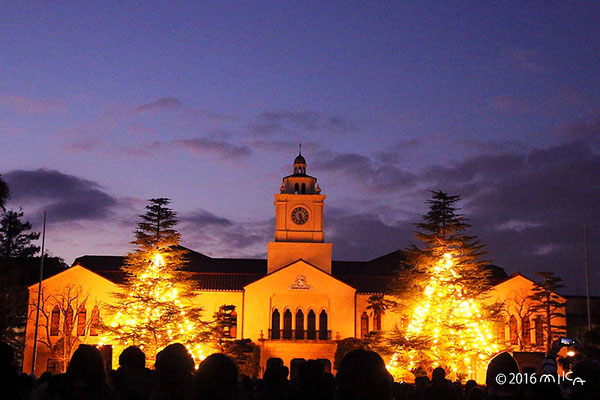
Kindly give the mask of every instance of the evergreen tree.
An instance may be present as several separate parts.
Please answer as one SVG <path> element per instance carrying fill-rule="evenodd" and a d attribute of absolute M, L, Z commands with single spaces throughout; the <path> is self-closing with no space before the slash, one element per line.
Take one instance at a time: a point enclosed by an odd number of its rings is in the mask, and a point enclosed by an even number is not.
<path fill-rule="evenodd" d="M 227 342 L 235 340 L 237 335 L 237 314 L 235 310 L 237 308 L 233 305 L 222 305 L 214 315 L 214 323 L 212 324 L 211 331 L 212 341 L 219 351 L 224 352 L 224 349 Z"/>
<path fill-rule="evenodd" d="M 103 343 L 117 343 L 123 347 L 135 345 L 143 349 L 151 360 L 157 352 L 169 344 L 176 342 L 184 344 L 197 361 L 202 358 L 202 345 L 207 340 L 206 324 L 201 320 L 202 308 L 192 304 L 195 296 L 193 283 L 190 274 L 182 270 L 185 264 L 185 251 L 179 245 L 180 235 L 174 228 L 177 223 L 176 213 L 168 207 L 170 200 L 166 198 L 149 199 L 145 214 L 140 216 L 141 220 L 135 233 L 136 239 L 132 242 L 138 248 L 127 255 L 123 269 L 126 274 L 126 279 L 121 292 L 115 293 L 117 304 L 109 307 L 111 315 L 107 323 L 103 323 Z"/>
<path fill-rule="evenodd" d="M 556 276 L 551 272 L 538 272 L 535 274 L 542 278 L 542 282 L 537 284 L 533 288 L 533 292 L 530 298 L 533 304 L 533 308 L 534 312 L 543 315 L 544 321 L 544 329 L 546 344 L 546 352 L 550 351 L 552 342 L 558 338 L 566 334 L 566 326 L 555 322 L 566 317 L 564 313 L 566 304 L 557 294 L 556 291 L 564 286 L 560 283 L 562 279 Z"/>
<path fill-rule="evenodd" d="M 30 257 L 39 251 L 40 247 L 32 244 L 31 242 L 39 239 L 40 234 L 37 232 L 26 232 L 31 230 L 31 225 L 28 221 L 22 222 L 24 214 L 21 208 L 19 211 L 10 210 L 3 213 L 0 222 L 0 256 L 5 258 Z"/>
<path fill-rule="evenodd" d="M 419 230 L 414 236 L 423 243 L 422 247 L 413 244 L 407 252 L 409 267 L 401 270 L 397 281 L 396 296 L 399 300 L 399 309 L 406 313 L 403 319 L 407 322 L 391 334 L 390 344 L 397 350 L 389 365 L 398 379 L 408 380 L 415 371 L 429 372 L 438 365 L 444 367 L 450 376 L 462 378 L 471 374 L 479 361 L 488 358 L 499 349 L 492 341 L 491 322 L 497 318 L 499 306 L 487 307 L 481 303 L 481 293 L 490 287 L 488 276 L 489 272 L 484 266 L 488 263 L 480 258 L 485 254 L 477 238 L 464 233 L 470 226 L 464 216 L 459 213 L 456 204 L 461 198 L 441 192 L 433 192 L 432 199 L 426 202 L 431 205 L 429 212 L 423 216 L 425 222 L 414 224 Z"/>
<path fill-rule="evenodd" d="M 5 209 L 6 202 L 10 197 L 10 193 L 9 188 L 5 181 L 2 178 L 0 174 L 0 210 L 4 211 Z"/>

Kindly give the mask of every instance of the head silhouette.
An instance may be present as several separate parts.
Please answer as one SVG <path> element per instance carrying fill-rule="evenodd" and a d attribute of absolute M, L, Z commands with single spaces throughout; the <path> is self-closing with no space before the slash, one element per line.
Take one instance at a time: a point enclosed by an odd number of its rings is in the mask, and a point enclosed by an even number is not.
<path fill-rule="evenodd" d="M 119 357 L 119 365 L 122 367 L 131 371 L 137 370 L 141 370 L 145 368 L 145 355 L 142 350 L 135 346 L 130 346 L 121 353 Z"/>
<path fill-rule="evenodd" d="M 372 351 L 361 349 L 357 349 L 346 354 L 341 363 L 340 368 L 336 377 L 339 389 L 339 400 L 386 400 L 391 399 L 392 387 L 393 379 L 386 369 L 385 364 L 381 357 L 376 353 Z"/>
<path fill-rule="evenodd" d="M 94 388 L 98 388 L 102 386 L 106 383 L 106 374 L 104 361 L 100 352 L 96 347 L 88 345 L 81 344 L 73 354 L 68 366 L 66 374 L 68 377 L 82 381 L 90 387 Z"/>
<path fill-rule="evenodd" d="M 503 352 L 493 358 L 488 365 L 486 376 L 486 386 L 489 395 L 499 397 L 506 397 L 513 396 L 518 388 L 518 385 L 503 385 L 498 383 L 497 378 L 498 375 L 503 374 L 507 379 L 511 373 L 515 374 L 519 373 L 519 368 L 515 359 L 508 352 Z"/>
<path fill-rule="evenodd" d="M 159 374 L 159 377 L 164 380 L 173 382 L 185 379 L 190 376 L 194 369 L 194 362 L 186 347 L 179 343 L 174 343 L 165 347 L 157 356 L 155 367 Z"/>
<path fill-rule="evenodd" d="M 195 374 L 197 394 L 197 398 L 202 399 L 227 400 L 232 399 L 236 399 L 238 395 L 238 369 L 234 361 L 229 357 L 224 354 L 213 354 L 203 360 Z"/>

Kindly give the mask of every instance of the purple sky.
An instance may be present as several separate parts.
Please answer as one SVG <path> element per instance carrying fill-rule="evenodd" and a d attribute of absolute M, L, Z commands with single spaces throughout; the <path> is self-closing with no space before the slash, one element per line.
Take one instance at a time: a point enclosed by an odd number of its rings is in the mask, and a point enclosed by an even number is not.
<path fill-rule="evenodd" d="M 567 281 L 567 293 L 583 293 L 583 222 L 590 224 L 590 255 L 595 293 L 599 295 L 600 190 L 600 5 L 595 1 L 433 5 L 411 5 L 404 2 L 275 2 L 158 2 L 137 6 L 106 2 L 43 4 L 6 3 L 1 7 L 0 32 L 0 172 L 13 191 L 9 207 L 22 207 L 35 227 L 40 229 L 40 211 L 49 210 L 48 249 L 68 262 L 82 254 L 125 254 L 146 198 L 167 196 L 180 214 L 184 245 L 203 253 L 221 257 L 263 257 L 274 230 L 273 198 L 302 141 L 309 174 L 318 176 L 326 200 L 326 239 L 333 242 L 335 259 L 369 259 L 409 245 L 414 223 L 427 211 L 428 188 L 463 195 L 462 205 L 494 262 L 511 272 L 555 271 Z"/>

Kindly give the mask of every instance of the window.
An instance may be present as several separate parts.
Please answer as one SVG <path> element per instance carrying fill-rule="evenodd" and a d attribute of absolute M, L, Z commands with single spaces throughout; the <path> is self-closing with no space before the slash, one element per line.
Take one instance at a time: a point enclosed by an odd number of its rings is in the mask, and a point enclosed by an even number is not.
<path fill-rule="evenodd" d="M 63 326 L 64 326 L 64 332 L 66 335 L 70 335 L 74 324 L 74 319 L 73 310 L 71 306 L 69 306 L 66 311 L 65 318 Z"/>
<path fill-rule="evenodd" d="M 82 305 L 79 309 L 77 315 L 77 336 L 85 336 L 86 320 L 86 310 L 84 306 Z"/>
<path fill-rule="evenodd" d="M 50 335 L 53 336 L 57 336 L 59 332 L 60 312 L 59 307 L 56 305 L 53 309 L 51 314 L 50 329 Z"/>
<path fill-rule="evenodd" d="M 535 342 L 537 346 L 542 346 L 544 341 L 544 324 L 542 316 L 537 316 L 535 319 L 534 323 L 535 337 Z"/>
<path fill-rule="evenodd" d="M 287 309 L 284 314 L 283 327 L 283 339 L 292 339 L 292 315 L 291 310 Z"/>
<path fill-rule="evenodd" d="M 375 313 L 374 316 L 374 329 L 377 331 L 381 331 L 382 329 L 382 315 L 379 313 Z"/>
<path fill-rule="evenodd" d="M 328 318 L 327 314 L 325 310 L 322 310 L 319 317 L 319 339 L 322 340 L 328 340 Z"/>
<path fill-rule="evenodd" d="M 305 183 L 302 183 L 301 187 L 302 191 L 301 193 L 304 194 L 306 193 L 306 187 Z"/>
<path fill-rule="evenodd" d="M 299 309 L 296 314 L 296 323 L 295 338 L 299 340 L 305 339 L 304 338 L 304 316 L 302 310 Z"/>
<path fill-rule="evenodd" d="M 496 335 L 498 340 L 502 343 L 504 343 L 505 339 L 505 324 L 501 322 L 497 322 L 496 325 Z"/>
<path fill-rule="evenodd" d="M 517 345 L 518 343 L 518 338 L 517 321 L 515 316 L 511 315 L 509 320 L 510 336 L 510 340 L 512 345 Z"/>
<path fill-rule="evenodd" d="M 295 185 L 295 193 L 298 194 L 299 192 L 299 185 L 297 182 Z"/>
<path fill-rule="evenodd" d="M 366 336 L 369 332 L 369 318 L 366 312 L 363 312 L 361 316 L 361 338 L 365 338 Z"/>
<path fill-rule="evenodd" d="M 235 339 L 237 336 L 237 313 L 234 308 L 231 313 L 231 319 L 232 325 L 230 328 L 229 333 L 229 337 Z"/>
<path fill-rule="evenodd" d="M 314 311 L 310 310 L 308 314 L 307 323 L 307 339 L 312 340 L 316 339 L 316 316 Z"/>
<path fill-rule="evenodd" d="M 530 321 L 528 317 L 525 317 L 522 322 L 522 333 L 523 343 L 527 345 L 531 344 L 531 338 L 530 331 L 531 327 L 530 325 Z"/>
<path fill-rule="evenodd" d="M 94 306 L 91 313 L 90 330 L 90 336 L 98 336 L 99 326 L 99 311 L 98 306 Z"/>
<path fill-rule="evenodd" d="M 275 309 L 272 314 L 271 335 L 271 339 L 280 339 L 280 315 L 279 310 Z"/>

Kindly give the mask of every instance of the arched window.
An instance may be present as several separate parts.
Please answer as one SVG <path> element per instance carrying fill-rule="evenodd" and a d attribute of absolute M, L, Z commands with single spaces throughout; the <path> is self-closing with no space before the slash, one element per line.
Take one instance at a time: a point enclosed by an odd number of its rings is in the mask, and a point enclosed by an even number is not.
<path fill-rule="evenodd" d="M 297 182 L 295 185 L 295 193 L 298 194 L 299 192 L 299 185 Z"/>
<path fill-rule="evenodd" d="M 315 340 L 316 338 L 316 316 L 314 311 L 310 310 L 308 314 L 307 321 L 307 339 L 311 340 Z"/>
<path fill-rule="evenodd" d="M 53 336 L 57 336 L 59 332 L 60 312 L 58 305 L 56 305 L 53 309 L 51 313 L 50 330 L 50 335 Z"/>
<path fill-rule="evenodd" d="M 97 304 L 92 310 L 91 314 L 90 329 L 90 336 L 98 336 L 99 326 L 99 310 Z"/>
<path fill-rule="evenodd" d="M 506 340 L 505 333 L 505 324 L 502 322 L 497 322 L 496 325 L 496 332 L 497 338 L 502 344 Z"/>
<path fill-rule="evenodd" d="M 377 331 L 381 331 L 382 329 L 382 314 L 380 313 L 375 313 L 373 318 L 374 320 L 374 329 Z"/>
<path fill-rule="evenodd" d="M 229 333 L 229 337 L 235 339 L 237 336 L 237 313 L 235 309 L 233 309 L 231 313 L 231 317 L 232 325 L 230 328 Z"/>
<path fill-rule="evenodd" d="M 518 343 L 518 338 L 517 321 L 515 316 L 511 315 L 509 319 L 510 336 L 510 340 L 512 345 L 517 345 Z"/>
<path fill-rule="evenodd" d="M 271 335 L 271 339 L 280 339 L 280 315 L 279 310 L 275 309 L 272 314 Z"/>
<path fill-rule="evenodd" d="M 295 338 L 300 340 L 304 339 L 304 315 L 301 309 L 299 309 L 296 314 L 296 323 Z"/>
<path fill-rule="evenodd" d="M 531 342 L 530 329 L 531 329 L 529 317 L 525 317 L 522 321 L 522 333 L 523 343 L 527 345 L 531 344 Z"/>
<path fill-rule="evenodd" d="M 77 336 L 85 336 L 86 320 L 86 310 L 84 305 L 83 305 L 79 307 L 77 315 Z"/>
<path fill-rule="evenodd" d="M 363 312 L 361 316 L 361 338 L 365 338 L 366 336 L 369 332 L 369 318 L 367 313 L 365 312 Z"/>
<path fill-rule="evenodd" d="M 291 311 L 288 309 L 284 312 L 283 325 L 283 339 L 292 339 L 292 315 Z"/>
<path fill-rule="evenodd" d="M 306 187 L 305 183 L 302 183 L 301 188 L 302 189 L 301 193 L 304 194 L 306 193 Z"/>
<path fill-rule="evenodd" d="M 73 310 L 71 306 L 69 306 L 66 311 L 65 315 L 64 326 L 63 330 L 64 330 L 65 335 L 70 335 L 74 324 L 74 319 Z"/>
<path fill-rule="evenodd" d="M 542 346 L 544 341 L 544 324 L 542 316 L 537 316 L 534 321 L 535 338 L 535 342 L 537 346 Z"/>
<path fill-rule="evenodd" d="M 328 318 L 327 314 L 325 310 L 322 310 L 319 317 L 319 339 L 322 340 L 328 340 Z"/>

